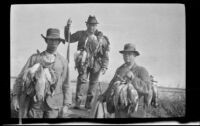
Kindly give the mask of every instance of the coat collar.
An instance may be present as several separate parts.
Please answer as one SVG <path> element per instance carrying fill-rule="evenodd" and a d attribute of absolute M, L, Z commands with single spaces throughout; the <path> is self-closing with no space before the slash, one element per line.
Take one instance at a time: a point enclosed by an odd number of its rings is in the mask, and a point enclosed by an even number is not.
<path fill-rule="evenodd" d="M 54 55 L 56 57 L 58 53 L 57 51 L 52 54 L 48 52 L 46 50 L 44 51 L 45 55 Z"/>
<path fill-rule="evenodd" d="M 138 66 L 135 62 L 133 65 L 127 65 L 125 62 L 123 66 L 124 67 L 130 67 L 128 68 L 133 69 Z"/>

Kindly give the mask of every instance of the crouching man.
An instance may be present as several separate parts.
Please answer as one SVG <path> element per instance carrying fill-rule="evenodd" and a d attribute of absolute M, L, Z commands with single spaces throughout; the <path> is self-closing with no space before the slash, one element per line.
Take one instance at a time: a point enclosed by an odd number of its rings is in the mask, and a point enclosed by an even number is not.
<path fill-rule="evenodd" d="M 140 97 L 144 96 L 144 101 L 145 107 L 149 105 L 150 105 L 151 101 L 152 101 L 153 91 L 151 83 L 150 78 L 148 71 L 144 67 L 140 66 L 135 63 L 135 59 L 139 54 L 139 53 L 136 49 L 134 44 L 130 43 L 126 44 L 125 44 L 124 48 L 125 49 L 119 52 L 123 54 L 123 58 L 125 62 L 125 63 L 119 67 L 116 71 L 115 75 L 111 81 L 106 91 L 99 98 L 99 100 L 107 103 L 107 109 L 109 113 L 115 113 L 115 117 L 118 118 L 126 118 L 131 117 L 132 113 L 136 111 L 137 111 L 138 104 L 139 100 Z M 129 84 L 132 83 L 133 87 Z M 154 96 L 153 99 L 155 98 Z"/>
<path fill-rule="evenodd" d="M 67 82 L 66 71 L 67 73 L 67 62 L 62 55 L 57 52 L 57 48 L 60 42 L 65 42 L 65 40 L 60 38 L 60 30 L 53 28 L 49 28 L 47 31 L 46 37 L 42 35 L 47 45 L 47 49 L 45 51 L 34 54 L 30 57 L 20 73 L 17 78 L 13 87 L 13 96 L 12 103 L 15 111 L 20 111 L 22 119 L 23 118 L 57 118 L 59 115 L 59 111 L 65 109 L 66 111 L 71 103 L 69 88 L 69 84 Z M 30 69 L 30 70 L 28 75 L 26 71 Z"/>

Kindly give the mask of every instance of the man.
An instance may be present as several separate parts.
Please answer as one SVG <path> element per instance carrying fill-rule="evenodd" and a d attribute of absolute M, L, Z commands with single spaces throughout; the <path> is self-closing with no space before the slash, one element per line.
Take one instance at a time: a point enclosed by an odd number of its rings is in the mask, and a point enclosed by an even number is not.
<path fill-rule="evenodd" d="M 150 79 L 152 84 L 153 89 L 152 87 L 153 91 L 153 99 L 151 103 L 152 106 L 157 107 L 159 106 L 158 101 L 158 92 L 157 85 L 155 85 L 155 83 L 159 83 L 158 82 L 154 80 L 154 76 L 152 75 L 150 75 Z"/>
<path fill-rule="evenodd" d="M 86 70 L 82 70 L 81 65 L 77 67 L 79 75 L 78 75 L 77 79 L 77 83 L 75 103 L 75 107 L 76 109 L 80 109 L 81 101 L 82 103 L 83 93 L 83 87 L 86 83 L 89 74 L 89 87 L 87 92 L 87 96 L 85 106 L 86 109 L 91 109 L 91 104 L 95 94 L 96 84 L 97 86 L 99 76 L 102 71 L 103 75 L 106 71 L 108 66 L 109 59 L 108 55 L 109 47 L 109 42 L 107 37 L 103 35 L 103 33 L 97 30 L 97 24 L 98 24 L 97 20 L 95 16 L 89 16 L 89 17 L 86 23 L 87 29 L 88 30 L 84 30 L 78 31 L 70 35 L 70 43 L 77 42 L 78 40 L 78 46 L 77 50 L 80 51 L 86 51 L 90 54 L 91 58 L 87 60 L 87 65 L 88 63 Z M 65 26 L 65 39 L 67 42 L 68 38 L 69 28 L 72 22 L 69 18 L 66 28 Z M 98 46 L 99 51 L 98 49 L 96 52 L 94 51 L 92 53 L 87 50 L 96 50 L 95 48 Z M 87 49 L 87 47 L 88 43 L 92 45 L 88 45 L 93 49 Z M 105 40 L 104 41 L 104 42 L 100 44 L 101 39 Z M 95 41 L 95 36 L 98 40 L 98 42 Z M 88 42 L 89 40 L 93 41 L 94 39 L 94 42 Z"/>
<path fill-rule="evenodd" d="M 131 115 L 131 114 L 124 111 L 116 111 L 113 104 L 113 98 L 111 93 L 113 89 L 113 84 L 118 80 L 123 79 L 126 75 L 127 77 L 127 73 L 131 72 L 134 74 L 128 74 L 129 78 L 132 78 L 132 83 L 134 87 L 137 91 L 140 97 L 140 94 L 143 94 L 147 96 L 151 96 L 152 92 L 151 85 L 151 83 L 148 71 L 143 67 L 136 64 L 135 59 L 136 57 L 140 55 L 141 54 L 137 51 L 136 50 L 135 45 L 131 43 L 127 43 L 124 47 L 124 50 L 120 51 L 121 54 L 123 54 L 123 58 L 125 63 L 117 69 L 114 77 L 111 81 L 108 88 L 107 89 L 102 96 L 99 97 L 99 100 L 107 103 L 107 106 L 108 112 L 112 113 L 115 112 L 115 117 L 121 118 L 124 117 L 130 117 Z M 143 98 L 146 100 L 149 98 L 147 97 Z"/>
<path fill-rule="evenodd" d="M 60 38 L 60 31 L 57 29 L 53 28 L 49 28 L 46 33 L 46 37 L 42 35 L 47 45 L 47 49 L 44 51 L 40 53 L 34 54 L 30 57 L 20 73 L 17 78 L 13 88 L 13 105 L 15 110 L 17 111 L 20 109 L 24 109 L 26 108 L 22 107 L 19 108 L 19 102 L 21 105 L 26 104 L 28 105 L 25 111 L 22 116 L 24 118 L 28 117 L 29 118 L 57 118 L 59 114 L 59 110 L 63 109 L 67 110 L 69 105 L 71 104 L 71 99 L 69 93 L 69 85 L 67 82 L 66 74 L 67 70 L 67 62 L 62 55 L 58 53 L 57 50 L 58 45 L 62 42 L 64 43 L 65 40 Z M 55 76 L 57 81 L 55 83 L 54 95 L 45 94 L 44 101 L 38 101 L 34 100 L 33 96 L 29 95 L 25 96 L 26 98 L 25 103 L 20 103 L 19 97 L 27 93 L 28 92 L 23 92 L 22 89 L 24 88 L 23 81 L 24 72 L 29 68 L 38 63 L 44 64 L 43 65 L 43 67 L 48 69 L 53 72 Z M 28 103 L 26 102 L 29 101 Z"/>
<path fill-rule="evenodd" d="M 152 75 L 150 75 L 151 82 L 153 83 L 157 83 L 158 82 L 154 80 L 154 76 Z"/>

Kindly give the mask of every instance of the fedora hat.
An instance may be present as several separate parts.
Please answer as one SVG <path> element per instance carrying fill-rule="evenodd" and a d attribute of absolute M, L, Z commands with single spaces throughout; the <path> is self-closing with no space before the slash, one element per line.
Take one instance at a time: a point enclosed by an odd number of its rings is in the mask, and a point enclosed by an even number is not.
<path fill-rule="evenodd" d="M 135 45 L 131 43 L 128 43 L 124 45 L 124 50 L 120 51 L 119 52 L 123 54 L 124 53 L 128 52 L 132 52 L 136 55 L 134 56 L 139 56 L 141 54 L 137 51 L 136 50 Z"/>
<path fill-rule="evenodd" d="M 62 41 L 62 43 L 65 43 L 65 40 L 61 38 L 60 37 L 60 33 L 59 29 L 53 28 L 49 28 L 46 33 L 46 38 L 42 33 L 41 35 L 45 40 L 48 39 L 54 39 Z"/>
<path fill-rule="evenodd" d="M 95 16 L 91 16 L 91 15 L 87 18 L 89 19 L 85 22 L 88 24 L 99 24 Z"/>
<path fill-rule="evenodd" d="M 149 76 L 152 78 L 154 78 L 154 76 L 152 75 Z"/>

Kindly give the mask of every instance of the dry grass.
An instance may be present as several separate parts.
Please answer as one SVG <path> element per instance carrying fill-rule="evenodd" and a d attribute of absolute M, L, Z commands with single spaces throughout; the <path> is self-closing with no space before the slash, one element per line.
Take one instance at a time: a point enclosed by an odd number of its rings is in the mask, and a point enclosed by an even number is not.
<path fill-rule="evenodd" d="M 176 100 L 172 101 L 166 100 L 162 100 L 162 104 L 161 104 L 163 109 L 165 110 L 170 117 L 184 117 L 185 115 L 185 101 L 183 100 Z"/>
<path fill-rule="evenodd" d="M 168 117 L 184 117 L 185 115 L 185 95 L 184 95 L 177 93 L 172 94 L 166 93 L 164 93 L 160 92 L 160 95 L 165 95 L 161 97 L 160 97 L 158 101 L 159 105 L 157 108 L 153 108 L 152 106 L 149 107 L 146 112 L 151 116 L 149 117 L 161 117 L 159 118 Z M 86 86 L 84 88 L 84 92 L 85 96 L 82 104 L 86 103 L 85 102 L 86 94 L 88 88 L 88 84 L 86 84 Z M 108 85 L 108 84 L 104 82 L 105 83 L 101 83 L 102 87 L 102 88 L 103 93 L 106 89 Z M 75 93 L 74 91 L 72 97 L 73 101 L 74 103 L 75 101 Z M 16 117 L 17 113 L 13 113 L 11 114 L 13 118 L 13 115 L 15 115 Z M 75 85 L 77 84 L 75 83 L 74 83 Z"/>
<path fill-rule="evenodd" d="M 147 113 L 151 116 L 149 117 L 160 117 L 158 118 L 167 117 L 184 117 L 185 115 L 185 96 L 184 94 L 176 93 L 168 92 L 170 93 L 163 93 L 161 92 L 158 94 L 163 95 L 158 101 L 159 105 L 157 108 L 155 108 L 151 106 L 147 109 Z M 103 93 L 106 89 L 108 85 L 107 83 L 103 82 L 101 84 L 102 89 Z M 88 88 L 88 83 L 84 88 L 85 96 Z M 75 93 L 73 93 L 73 101 L 75 100 L 74 97 L 75 97 Z M 83 105 L 85 101 L 85 99 L 84 98 L 83 101 Z"/>
<path fill-rule="evenodd" d="M 156 117 L 184 117 L 185 115 L 185 99 L 183 96 L 182 99 L 171 99 L 167 98 L 163 99 L 159 99 L 158 104 L 159 102 L 159 106 L 157 108 L 149 107 L 149 110 L 148 108 L 147 112 Z"/>

